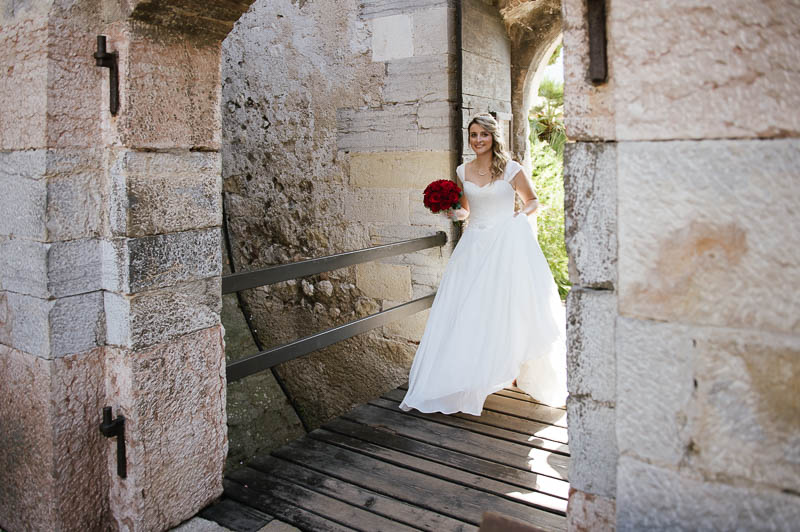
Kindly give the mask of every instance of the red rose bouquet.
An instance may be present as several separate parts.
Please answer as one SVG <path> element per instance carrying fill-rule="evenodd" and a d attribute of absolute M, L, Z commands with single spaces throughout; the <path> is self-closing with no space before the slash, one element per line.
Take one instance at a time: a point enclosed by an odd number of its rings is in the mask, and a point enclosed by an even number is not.
<path fill-rule="evenodd" d="M 461 208 L 460 201 L 462 191 L 458 185 L 452 181 L 446 180 L 436 180 L 431 183 L 425 188 L 423 193 L 424 197 L 423 201 L 424 205 L 434 213 L 438 213 L 450 209 L 457 209 Z"/>

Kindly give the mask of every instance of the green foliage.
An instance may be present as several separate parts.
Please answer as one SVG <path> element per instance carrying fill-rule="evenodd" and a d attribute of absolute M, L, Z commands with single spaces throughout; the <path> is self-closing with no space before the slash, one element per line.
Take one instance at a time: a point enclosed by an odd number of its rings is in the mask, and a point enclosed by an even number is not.
<path fill-rule="evenodd" d="M 533 185 L 539 199 L 540 205 L 537 222 L 539 244 L 547 260 L 562 299 L 565 299 L 570 287 L 567 265 L 568 261 L 566 252 L 564 236 L 564 194 L 563 171 L 563 156 L 556 152 L 547 142 L 541 141 L 532 142 L 531 151 Z"/>
<path fill-rule="evenodd" d="M 546 142 L 559 156 L 563 158 L 563 150 L 567 139 L 563 119 L 563 82 L 545 78 L 541 83 L 539 89 L 539 95 L 542 99 L 542 103 L 532 108 L 529 115 L 531 134 L 530 140 L 532 145 L 538 142 Z"/>
<path fill-rule="evenodd" d="M 563 43 L 557 46 L 547 63 L 549 67 L 549 65 L 553 65 L 558 59 L 562 51 L 563 47 Z"/>

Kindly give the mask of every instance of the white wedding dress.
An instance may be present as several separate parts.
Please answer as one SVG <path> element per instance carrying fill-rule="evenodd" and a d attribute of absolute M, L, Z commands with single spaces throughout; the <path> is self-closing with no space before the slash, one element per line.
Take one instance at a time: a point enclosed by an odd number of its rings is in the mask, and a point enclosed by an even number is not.
<path fill-rule="evenodd" d="M 410 371 L 408 392 L 400 406 L 403 410 L 416 409 L 423 412 L 466 413 L 480 416 L 486 396 L 510 385 L 516 377 L 518 386 L 536 400 L 555 406 L 564 406 L 566 398 L 565 312 L 546 260 L 539 246 L 531 219 L 524 215 L 513 217 L 515 192 L 510 182 L 522 167 L 514 161 L 508 161 L 503 178 L 481 187 L 464 179 L 464 164 L 456 169 L 471 209 L 468 224 L 447 265 Z"/>

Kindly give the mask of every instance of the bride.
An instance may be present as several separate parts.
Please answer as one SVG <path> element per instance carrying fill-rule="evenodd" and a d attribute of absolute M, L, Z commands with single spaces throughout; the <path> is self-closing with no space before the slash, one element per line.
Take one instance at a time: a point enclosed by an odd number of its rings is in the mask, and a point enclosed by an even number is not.
<path fill-rule="evenodd" d="M 534 399 L 555 406 L 563 406 L 566 400 L 565 313 L 555 284 L 528 217 L 536 212 L 539 202 L 520 164 L 511 160 L 504 147 L 497 122 L 489 113 L 475 115 L 468 125 L 469 143 L 476 156 L 474 160 L 458 167 L 456 173 L 464 194 L 461 200 L 463 207 L 447 215 L 459 220 L 468 220 L 468 224 L 447 265 L 410 371 L 408 392 L 399 408 L 431 412 L 480 414 L 486 397 L 514 382 Z M 515 194 L 525 202 L 522 210 L 514 212 Z"/>

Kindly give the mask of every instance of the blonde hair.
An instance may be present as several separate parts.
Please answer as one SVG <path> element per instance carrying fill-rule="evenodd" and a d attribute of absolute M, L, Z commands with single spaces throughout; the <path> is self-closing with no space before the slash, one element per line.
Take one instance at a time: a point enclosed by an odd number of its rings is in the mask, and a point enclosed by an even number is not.
<path fill-rule="evenodd" d="M 490 113 L 479 113 L 472 118 L 469 123 L 467 128 L 469 137 L 469 130 L 473 124 L 477 124 L 491 134 L 492 138 L 492 151 L 491 178 L 492 180 L 503 175 L 507 162 L 512 159 L 507 152 L 504 140 L 497 121 Z"/>

